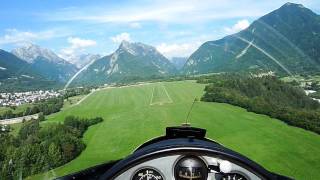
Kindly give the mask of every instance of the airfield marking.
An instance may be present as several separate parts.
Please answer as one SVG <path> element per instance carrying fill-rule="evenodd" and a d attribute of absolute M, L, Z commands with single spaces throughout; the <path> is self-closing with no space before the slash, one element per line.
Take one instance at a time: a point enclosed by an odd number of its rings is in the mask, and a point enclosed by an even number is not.
<path fill-rule="evenodd" d="M 80 100 L 75 104 L 69 107 L 72 107 L 78 105 L 87 98 L 95 92 L 102 90 L 115 88 L 119 88 L 135 86 L 138 86 L 150 84 L 152 83 L 142 83 L 140 84 L 134 85 L 130 85 L 119 87 L 107 87 L 95 90 L 96 91 L 92 91 Z M 173 103 L 173 101 L 167 91 L 164 85 L 162 84 L 164 83 L 158 83 L 162 85 L 163 86 L 161 86 L 163 90 L 164 90 L 169 101 L 167 102 L 159 102 L 153 103 L 153 102 L 155 87 L 153 87 L 151 98 L 149 105 L 153 105 L 157 104 L 162 105 L 166 103 Z"/>
<path fill-rule="evenodd" d="M 117 87 L 113 87 L 109 86 L 101 88 L 95 89 L 97 90 L 92 91 L 80 100 L 75 104 L 74 104 L 71 106 L 69 107 L 72 107 L 78 105 L 88 97 L 95 92 L 108 89 L 121 88 L 132 87 L 139 86 L 148 85 L 152 83 L 140 83 L 138 84 L 128 85 Z"/>
<path fill-rule="evenodd" d="M 155 87 L 153 87 L 153 89 L 150 102 L 149 106 L 150 105 L 157 105 L 155 104 L 162 105 L 168 103 L 173 103 L 173 102 L 164 85 L 162 84 L 164 83 L 158 83 L 156 84 L 160 84 L 162 89 L 165 93 L 167 97 L 167 101 L 161 102 L 163 101 L 157 102 L 153 102 Z"/>
<path fill-rule="evenodd" d="M 95 92 L 103 90 L 115 88 L 116 87 L 103 87 L 105 88 L 100 88 L 96 90 L 91 91 L 91 92 L 84 97 L 75 104 L 70 107 L 72 107 L 78 105 L 87 98 Z"/>
<path fill-rule="evenodd" d="M 153 87 L 152 93 L 149 105 L 154 105 L 152 104 L 154 91 L 155 87 Z"/>
<path fill-rule="evenodd" d="M 169 98 L 171 104 L 173 102 L 171 98 L 166 89 L 165 85 L 162 84 L 163 87 L 165 91 L 168 98 Z"/>

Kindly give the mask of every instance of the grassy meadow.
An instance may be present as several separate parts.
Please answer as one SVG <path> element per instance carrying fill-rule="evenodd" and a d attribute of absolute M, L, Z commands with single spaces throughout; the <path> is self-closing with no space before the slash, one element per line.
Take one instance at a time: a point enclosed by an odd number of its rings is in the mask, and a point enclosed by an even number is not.
<path fill-rule="evenodd" d="M 83 137 L 87 146 L 80 156 L 65 165 L 45 173 L 28 178 L 31 179 L 45 179 L 68 174 L 108 161 L 122 158 L 130 154 L 137 146 L 150 139 L 164 134 L 166 126 L 177 126 L 184 122 L 188 111 L 194 99 L 202 97 L 204 85 L 189 81 L 171 82 L 155 83 L 136 86 L 103 89 L 93 93 L 79 104 L 65 107 L 61 112 L 50 115 L 47 121 L 42 122 L 42 127 L 51 123 L 62 122 L 67 115 L 74 115 L 82 117 L 93 117 L 100 116 L 104 118 L 104 122 L 90 127 Z M 302 129 L 289 126 L 280 121 L 266 116 L 248 112 L 244 109 L 226 104 L 202 102 L 197 101 L 189 118 L 192 126 L 199 127 L 207 129 L 207 137 L 215 140 L 227 147 L 249 157 L 271 171 L 300 179 L 320 179 L 320 136 Z"/>

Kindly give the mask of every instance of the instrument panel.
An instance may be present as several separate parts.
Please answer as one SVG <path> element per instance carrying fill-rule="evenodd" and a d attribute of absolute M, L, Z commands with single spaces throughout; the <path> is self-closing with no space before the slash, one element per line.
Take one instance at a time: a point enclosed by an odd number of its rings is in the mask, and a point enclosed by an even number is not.
<path fill-rule="evenodd" d="M 214 141 L 205 138 L 205 130 L 203 129 L 183 126 L 185 127 L 166 127 L 166 136 L 162 136 L 149 140 L 140 146 L 130 155 L 123 159 L 103 164 L 60 178 L 62 180 L 88 179 L 97 180 L 95 179 L 104 180 L 257 180 L 261 179 L 276 180 L 292 180 L 292 178 L 271 172 L 246 157 L 227 148 Z"/>
<path fill-rule="evenodd" d="M 235 163 L 215 157 L 203 155 L 181 154 L 177 154 L 175 155 L 170 155 L 153 159 L 148 160 L 132 167 L 123 172 L 114 179 L 117 180 L 182 180 L 252 180 L 261 179 L 256 175 L 251 172 L 245 168 L 240 166 Z"/>

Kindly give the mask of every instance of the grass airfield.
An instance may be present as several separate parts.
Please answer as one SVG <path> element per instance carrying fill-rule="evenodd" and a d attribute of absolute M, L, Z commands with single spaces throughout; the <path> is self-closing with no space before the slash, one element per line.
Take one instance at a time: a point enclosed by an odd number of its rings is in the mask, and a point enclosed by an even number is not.
<path fill-rule="evenodd" d="M 194 98 L 200 98 L 203 93 L 204 85 L 195 83 L 191 81 L 182 81 L 180 82 L 166 82 L 116 88 L 110 88 L 97 91 L 91 94 L 78 104 L 65 108 L 60 112 L 49 116 L 47 121 L 43 122 L 43 126 L 51 123 L 62 122 L 65 116 L 72 115 L 83 117 L 93 117 L 100 116 L 104 118 L 104 122 L 90 127 L 83 137 L 87 146 L 80 156 L 65 165 L 45 173 L 27 179 L 48 179 L 68 174 L 111 160 L 122 158 L 130 154 L 134 149 L 147 140 L 164 134 L 166 126 L 177 126 L 184 122 Z M 207 129 L 207 137 L 215 140 L 227 147 L 247 156 L 269 170 L 299 179 L 320 179 L 320 136 L 316 134 L 302 129 L 289 126 L 278 120 L 246 111 L 245 109 L 226 104 L 217 103 L 197 102 L 192 110 L 189 120 L 193 126 Z"/>

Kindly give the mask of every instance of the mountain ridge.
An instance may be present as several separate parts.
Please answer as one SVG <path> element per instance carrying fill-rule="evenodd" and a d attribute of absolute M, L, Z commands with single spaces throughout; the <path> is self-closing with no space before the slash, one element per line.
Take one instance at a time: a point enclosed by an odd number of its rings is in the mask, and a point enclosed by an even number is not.
<path fill-rule="evenodd" d="M 134 42 L 122 41 L 117 50 L 111 54 L 98 59 L 92 64 L 84 71 L 79 76 L 75 81 L 80 83 L 85 82 L 89 83 L 90 82 L 95 81 L 95 84 L 99 84 L 115 82 L 121 81 L 128 78 L 134 79 L 140 77 L 165 76 L 176 73 L 176 70 L 172 63 L 152 46 L 139 42 Z"/>
<path fill-rule="evenodd" d="M 55 87 L 58 83 L 47 79 L 32 69 L 30 64 L 11 53 L 0 49 L 0 91 L 3 92 L 20 91 L 33 90 L 41 88 L 42 89 L 46 89 Z"/>
<path fill-rule="evenodd" d="M 311 72 L 315 72 L 319 71 L 320 55 L 320 49 L 317 45 L 320 41 L 320 20 L 319 16 L 300 4 L 287 3 L 279 8 L 263 16 L 256 20 L 247 28 L 239 32 L 214 41 L 208 41 L 201 45 L 188 59 L 182 70 L 184 74 L 194 74 L 216 72 L 254 71 L 265 70 L 269 70 L 284 74 L 289 74 Z"/>
<path fill-rule="evenodd" d="M 76 66 L 65 60 L 60 57 L 52 51 L 46 48 L 43 48 L 37 45 L 31 43 L 26 45 L 12 50 L 11 52 L 18 57 L 23 60 L 30 64 L 30 68 L 31 68 L 36 71 L 43 76 L 54 81 L 65 82 L 74 75 L 77 71 L 78 70 Z"/>
<path fill-rule="evenodd" d="M 85 66 L 89 63 L 96 60 L 101 58 L 102 56 L 99 54 L 83 53 L 85 54 L 81 54 L 70 57 L 67 59 L 69 62 L 77 66 L 78 69 L 79 67 L 79 69 Z"/>

